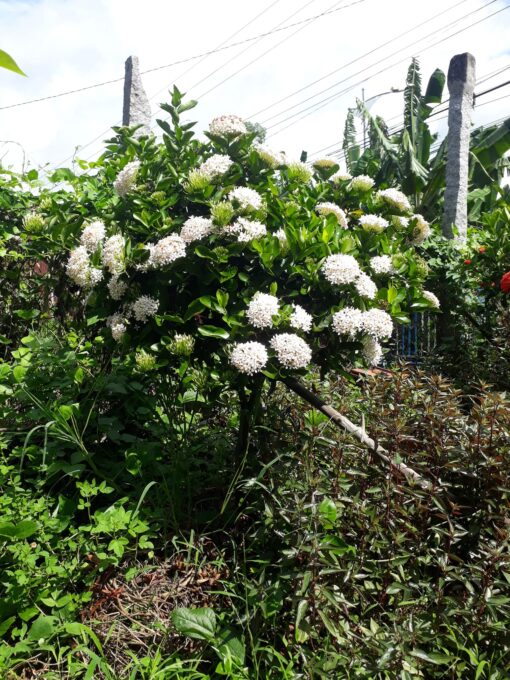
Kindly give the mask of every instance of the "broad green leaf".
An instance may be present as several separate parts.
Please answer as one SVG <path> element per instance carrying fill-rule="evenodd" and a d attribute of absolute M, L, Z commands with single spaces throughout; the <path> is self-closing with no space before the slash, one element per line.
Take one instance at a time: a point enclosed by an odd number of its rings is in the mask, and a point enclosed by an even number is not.
<path fill-rule="evenodd" d="M 32 520 L 23 520 L 16 524 L 11 522 L 7 522 L 0 524 L 0 536 L 4 537 L 21 539 L 26 538 L 34 534 L 38 529 L 38 523 Z"/>
<path fill-rule="evenodd" d="M 198 331 L 202 336 L 207 337 L 213 337 L 225 339 L 228 339 L 230 335 L 228 331 L 219 327 L 214 326 L 210 325 L 202 325 L 198 327 Z"/>
<path fill-rule="evenodd" d="M 326 528 L 332 528 L 337 518 L 337 509 L 335 504 L 333 500 L 326 497 L 319 505 L 319 512 L 322 522 Z"/>
<path fill-rule="evenodd" d="M 177 631 L 182 634 L 195 639 L 206 640 L 210 641 L 214 639 L 216 631 L 216 617 L 214 611 L 208 608 L 198 608 L 194 609 L 184 608 L 177 608 L 172 613 L 172 621 Z"/>
<path fill-rule="evenodd" d="M 58 622 L 57 618 L 53 616 L 47 616 L 41 615 L 33 623 L 28 633 L 28 639 L 32 640 L 47 639 L 50 637 L 55 630 Z"/>
<path fill-rule="evenodd" d="M 12 372 L 16 383 L 21 383 L 27 371 L 26 367 L 20 365 L 16 365 L 18 366 L 15 366 Z"/>
<path fill-rule="evenodd" d="M 9 54 L 4 51 L 0 49 L 0 67 L 11 71 L 19 74 L 26 77 L 26 75 L 20 68 L 14 60 Z"/>

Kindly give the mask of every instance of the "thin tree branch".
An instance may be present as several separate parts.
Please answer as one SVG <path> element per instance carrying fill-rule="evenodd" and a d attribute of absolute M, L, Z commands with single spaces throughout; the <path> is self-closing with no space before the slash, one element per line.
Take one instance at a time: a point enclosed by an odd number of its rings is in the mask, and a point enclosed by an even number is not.
<path fill-rule="evenodd" d="M 365 430 L 351 422 L 348 418 L 339 413 L 335 408 L 325 402 L 318 396 L 311 391 L 297 379 L 293 378 L 286 378 L 283 381 L 289 388 L 315 408 L 319 410 L 327 416 L 338 426 L 356 437 L 364 445 L 371 450 L 393 470 L 398 472 L 405 476 L 408 481 L 411 480 L 423 488 L 429 490 L 432 488 L 432 483 L 424 478 L 417 472 L 403 463 L 395 462 L 387 451 L 366 434 Z"/>

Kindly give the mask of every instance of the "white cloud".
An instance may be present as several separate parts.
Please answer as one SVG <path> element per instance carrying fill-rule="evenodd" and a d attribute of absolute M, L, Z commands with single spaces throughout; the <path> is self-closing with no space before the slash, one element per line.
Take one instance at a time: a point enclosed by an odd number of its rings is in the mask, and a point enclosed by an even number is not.
<path fill-rule="evenodd" d="M 425 51 L 422 49 L 505 6 L 502 0 L 487 5 L 487 0 L 450 1 L 430 0 L 426 3 L 415 0 L 367 0 L 314 21 L 280 45 L 275 46 L 299 27 L 208 57 L 181 78 L 194 62 L 144 75 L 145 90 L 153 97 L 153 112 L 165 95 L 159 91 L 177 81 L 178 86 L 196 98 L 274 45 L 273 51 L 203 97 L 195 112 L 202 130 L 213 116 L 226 112 L 249 116 L 333 70 L 359 59 L 316 85 L 259 114 L 256 119 L 269 125 L 270 143 L 297 156 L 303 148 L 312 152 L 341 139 L 346 110 L 364 90 L 367 98 L 395 87 L 402 88 L 410 56 L 420 56 L 424 85 L 436 66 L 446 71 L 452 54 L 470 50 L 476 57 L 479 77 L 507 65 L 509 58 L 507 46 L 510 12 L 505 11 Z M 131 53 L 139 56 L 142 70 L 166 64 L 212 49 L 271 3 L 250 4 L 232 0 L 173 2 L 166 0 L 146 0 L 144 4 L 130 0 L 48 0 L 18 1 L 0 0 L 0 22 L 2 26 L 2 48 L 10 52 L 30 77 L 24 78 L 0 71 L 0 107 L 123 76 L 124 61 Z M 12 109 L 0 110 L 0 139 L 20 142 L 33 165 L 56 165 L 72 155 L 76 146 L 83 146 L 121 120 L 122 107 L 122 81 L 64 97 Z M 228 42 L 237 41 L 271 29 L 282 22 L 292 23 L 335 7 L 332 0 L 316 0 L 295 4 L 294 0 L 277 0 L 268 11 Z M 490 99 L 510 94 L 510 87 L 481 98 L 474 119 L 477 124 L 505 116 L 509 99 L 486 104 Z M 353 86 L 352 90 L 337 98 L 327 106 L 300 120 L 284 131 L 285 124 L 270 126 L 320 99 Z M 402 111 L 402 95 L 392 94 L 375 101 L 371 112 L 387 118 L 398 117 Z M 19 168 L 21 156 L 18 146 L 0 144 L 0 157 Z M 283 110 L 337 82 L 337 86 L 284 114 Z M 97 156 L 102 146 L 97 141 L 77 154 L 81 157 Z M 483 90 L 508 79 L 506 71 L 480 86 Z M 228 61 L 233 60 L 195 88 L 194 84 Z M 450 7 L 455 7 L 427 24 L 428 19 Z M 353 0 L 340 0 L 338 7 L 352 4 Z M 449 29 L 440 30 L 458 19 Z M 431 38 L 419 40 L 431 32 Z M 446 122 L 438 121 L 439 130 Z"/>

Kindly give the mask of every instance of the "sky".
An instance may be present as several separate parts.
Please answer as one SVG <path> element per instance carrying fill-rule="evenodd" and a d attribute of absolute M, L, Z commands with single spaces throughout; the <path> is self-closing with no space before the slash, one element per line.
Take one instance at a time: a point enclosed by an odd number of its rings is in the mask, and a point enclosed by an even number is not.
<path fill-rule="evenodd" d="M 476 57 L 477 94 L 510 80 L 510 0 L 302 0 L 258 0 L 250 3 L 237 0 L 143 0 L 0 0 L 1 48 L 13 56 L 28 77 L 22 77 L 0 69 L 0 163 L 13 169 L 71 167 L 74 157 L 92 160 L 100 154 L 111 126 L 121 124 L 124 63 L 129 54 L 139 56 L 141 71 L 154 69 L 222 47 L 228 47 L 208 56 L 144 74 L 143 82 L 151 103 L 154 119 L 166 116 L 158 107 L 174 83 L 200 103 L 188 116 L 198 121 L 197 130 L 204 130 L 213 117 L 229 112 L 262 124 L 267 128 L 267 144 L 298 158 L 303 148 L 312 157 L 325 157 L 341 146 L 346 110 L 364 96 L 373 115 L 380 115 L 397 128 L 402 118 L 403 102 L 401 93 L 379 95 L 403 87 L 411 56 L 419 58 L 424 85 L 437 66 L 446 72 L 452 55 L 468 51 Z M 476 126 L 510 116 L 510 84 L 479 98 L 472 119 Z M 119 81 L 73 94 L 13 108 L 1 108 L 114 79 Z M 448 128 L 444 114 L 436 115 L 433 129 L 443 136 Z M 272 30 L 276 32 L 256 40 L 247 40 Z M 246 41 L 243 45 L 228 48 L 232 43 Z"/>

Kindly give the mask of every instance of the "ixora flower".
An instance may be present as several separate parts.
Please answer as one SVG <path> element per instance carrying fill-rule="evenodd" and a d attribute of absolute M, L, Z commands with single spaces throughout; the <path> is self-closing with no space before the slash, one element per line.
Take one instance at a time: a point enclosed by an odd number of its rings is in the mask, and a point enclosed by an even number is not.
<path fill-rule="evenodd" d="M 375 274 L 390 274 L 394 272 L 394 269 L 391 256 L 386 255 L 380 256 L 375 256 L 370 259 L 370 266 Z"/>
<path fill-rule="evenodd" d="M 304 368 L 310 363 L 312 355 L 311 349 L 303 339 L 294 334 L 283 333 L 273 337 L 270 342 L 271 347 L 274 350 L 279 361 L 285 368 L 295 369 Z"/>
<path fill-rule="evenodd" d="M 503 293 L 507 294 L 510 293 L 510 271 L 504 274 L 501 278 L 500 283 L 500 287 Z"/>
<path fill-rule="evenodd" d="M 300 161 L 289 161 L 291 162 L 286 162 L 287 172 L 289 179 L 304 183 L 308 183 L 312 177 L 312 173 L 306 164 Z"/>
<path fill-rule="evenodd" d="M 191 216 L 185 221 L 181 229 L 180 238 L 183 242 L 188 243 L 195 241 L 200 240 L 209 234 L 213 229 L 213 223 L 211 219 L 202 217 L 195 217 Z"/>
<path fill-rule="evenodd" d="M 155 268 L 165 266 L 186 255 L 186 244 L 183 238 L 176 234 L 172 234 L 164 238 L 154 244 L 148 244 L 148 248 L 150 252 L 149 258 L 147 262 L 147 268 Z"/>
<path fill-rule="evenodd" d="M 178 356 L 188 357 L 192 354 L 194 347 L 195 343 L 195 339 L 191 335 L 187 334 L 180 334 L 176 333 L 171 344 L 171 348 L 172 352 Z"/>
<path fill-rule="evenodd" d="M 430 291 L 428 291 L 424 290 L 422 293 L 422 297 L 426 299 L 434 308 L 439 309 L 440 307 L 440 302 L 438 298 L 435 294 Z"/>
<path fill-rule="evenodd" d="M 246 134 L 247 130 L 245 123 L 240 117 L 233 115 L 222 115 L 224 116 L 217 117 L 212 120 L 209 126 L 210 133 L 217 136 L 228 137 L 234 137 Z"/>
<path fill-rule="evenodd" d="M 104 241 L 106 231 L 105 226 L 101 221 L 95 221 L 85 226 L 81 234 L 80 240 L 80 244 L 86 248 L 88 252 L 94 252 L 97 248 Z"/>
<path fill-rule="evenodd" d="M 66 272 L 69 278 L 75 282 L 80 287 L 86 289 L 92 288 L 103 279 L 103 272 L 99 269 L 92 267 L 89 258 L 88 253 L 85 246 L 80 246 L 71 251 L 66 267 Z"/>
<path fill-rule="evenodd" d="M 135 354 L 135 361 L 137 369 L 141 372 L 149 372 L 155 369 L 157 364 L 157 361 L 155 356 L 143 349 Z"/>
<path fill-rule="evenodd" d="M 113 339 L 117 342 L 121 340 L 127 330 L 127 326 L 124 319 L 122 315 L 117 313 L 107 318 L 106 324 L 110 328 Z"/>
<path fill-rule="evenodd" d="M 348 306 L 333 314 L 332 323 L 334 331 L 339 335 L 346 335 L 352 338 L 361 330 L 362 326 L 363 312 L 359 309 Z"/>
<path fill-rule="evenodd" d="M 117 194 L 121 197 L 125 197 L 133 188 L 135 184 L 137 175 L 140 165 L 140 161 L 132 161 L 125 166 L 119 173 L 114 182 L 114 188 Z"/>
<path fill-rule="evenodd" d="M 321 158 L 323 159 L 317 159 L 317 160 L 313 162 L 313 167 L 317 169 L 330 169 L 336 165 L 336 163 L 334 160 L 326 158 Z"/>
<path fill-rule="evenodd" d="M 267 229 L 261 222 L 240 217 L 236 221 L 233 225 L 225 228 L 225 232 L 237 235 L 237 240 L 240 242 L 249 242 L 254 239 L 264 237 L 267 233 Z"/>
<path fill-rule="evenodd" d="M 123 236 L 119 234 L 109 237 L 104 244 L 102 252 L 102 262 L 111 274 L 118 274 L 122 272 L 124 268 L 124 258 L 125 240 Z"/>
<path fill-rule="evenodd" d="M 377 292 L 377 286 L 367 274 L 361 272 L 355 281 L 354 285 L 359 295 L 368 299 L 375 299 Z"/>
<path fill-rule="evenodd" d="M 411 218 L 402 216 L 392 215 L 390 219 L 391 224 L 398 230 L 402 230 L 407 229 L 410 219 Z"/>
<path fill-rule="evenodd" d="M 230 169 L 234 162 L 227 155 L 215 154 L 201 164 L 196 172 L 201 176 L 207 178 L 208 180 L 225 174 Z"/>
<path fill-rule="evenodd" d="M 413 225 L 412 240 L 411 242 L 415 245 L 420 245 L 427 239 L 431 232 L 430 226 L 428 222 L 420 214 L 416 214 L 411 217 L 410 222 Z"/>
<path fill-rule="evenodd" d="M 259 210 L 263 204 L 262 196 L 256 191 L 247 187 L 238 187 L 229 192 L 228 199 L 236 206 L 243 210 Z"/>
<path fill-rule="evenodd" d="M 284 164 L 285 162 L 285 156 L 283 152 L 278 152 L 274 151 L 268 147 L 263 145 L 254 145 L 254 149 L 261 159 L 263 161 L 269 166 L 274 169 Z"/>
<path fill-rule="evenodd" d="M 406 195 L 402 192 L 394 188 L 388 188 L 377 192 L 376 197 L 391 207 L 402 212 L 410 212 L 412 209 L 411 205 Z"/>
<path fill-rule="evenodd" d="M 288 240 L 285 232 L 284 229 L 280 228 L 274 234 L 274 236 L 278 239 L 280 247 L 284 248 L 288 246 Z"/>
<path fill-rule="evenodd" d="M 379 342 L 374 338 L 369 336 L 362 341 L 362 350 L 361 352 L 364 359 L 370 366 L 375 366 L 379 364 L 381 360 L 383 355 L 382 348 Z"/>
<path fill-rule="evenodd" d="M 252 341 L 248 342 L 235 344 L 230 355 L 230 363 L 242 373 L 249 375 L 253 375 L 263 369 L 268 360 L 268 354 L 264 345 L 258 342 Z"/>
<path fill-rule="evenodd" d="M 333 254 L 326 258 L 322 266 L 322 270 L 326 279 L 333 284 L 339 285 L 353 283 L 357 278 L 361 272 L 358 262 L 353 256 L 345 254 Z"/>
<path fill-rule="evenodd" d="M 362 227 L 365 231 L 369 231 L 377 233 L 381 232 L 388 227 L 389 222 L 385 219 L 377 215 L 364 215 L 358 219 Z"/>
<path fill-rule="evenodd" d="M 127 283 L 123 281 L 116 275 L 111 277 L 108 283 L 108 288 L 110 295 L 112 299 L 117 301 L 121 299 L 126 292 L 128 288 Z"/>
<path fill-rule="evenodd" d="M 257 292 L 249 303 L 246 314 L 251 325 L 257 328 L 268 328 L 273 326 L 273 316 L 277 315 L 279 310 L 279 301 L 277 297 L 265 293 Z"/>
<path fill-rule="evenodd" d="M 375 182 L 372 178 L 366 175 L 358 175 L 353 177 L 348 187 L 349 190 L 364 192 L 368 191 L 374 186 Z"/>
<path fill-rule="evenodd" d="M 25 231 L 29 232 L 36 233 L 40 232 L 43 228 L 45 223 L 43 216 L 33 211 L 27 214 L 23 219 L 23 226 Z"/>
<path fill-rule="evenodd" d="M 293 304 L 293 312 L 290 318 L 290 325 L 294 328 L 306 332 L 310 331 L 313 321 L 312 317 L 304 308 L 299 305 Z"/>
<path fill-rule="evenodd" d="M 339 184 L 343 182 L 349 181 L 352 179 L 352 175 L 350 173 L 341 171 L 338 171 L 330 177 L 330 181 L 335 184 Z"/>
<path fill-rule="evenodd" d="M 146 295 L 141 295 L 132 305 L 132 311 L 137 321 L 144 322 L 149 318 L 155 315 L 159 306 L 159 302 L 155 299 Z"/>
<path fill-rule="evenodd" d="M 373 308 L 362 313 L 362 319 L 361 330 L 378 340 L 389 338 L 393 332 L 393 322 L 389 314 L 386 312 L 377 308 Z"/>
<path fill-rule="evenodd" d="M 345 212 L 341 208 L 335 204 L 330 202 L 324 202 L 316 205 L 316 212 L 321 215 L 326 216 L 333 214 L 336 218 L 339 224 L 343 229 L 347 228 L 347 221 Z"/>

